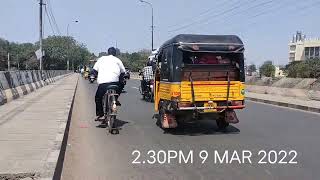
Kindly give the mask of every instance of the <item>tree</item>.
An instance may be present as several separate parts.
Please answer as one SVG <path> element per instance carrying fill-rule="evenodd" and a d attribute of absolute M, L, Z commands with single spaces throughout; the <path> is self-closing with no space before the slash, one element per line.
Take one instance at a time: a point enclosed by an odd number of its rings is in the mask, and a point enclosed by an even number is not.
<path fill-rule="evenodd" d="M 252 64 L 248 66 L 248 71 L 251 76 L 254 71 L 255 73 L 257 69 L 255 64 Z"/>
<path fill-rule="evenodd" d="M 272 61 L 265 61 L 263 65 L 260 67 L 260 71 L 261 75 L 263 75 L 269 77 L 274 77 L 275 75 L 275 67 L 272 63 Z"/>
<path fill-rule="evenodd" d="M 320 78 L 320 60 L 319 58 L 317 59 L 309 59 L 305 61 L 298 61 L 292 62 L 286 66 L 286 70 L 288 74 L 288 77 L 297 78 Z"/>
<path fill-rule="evenodd" d="M 86 64 L 89 59 L 91 54 L 88 50 L 84 45 L 77 42 L 72 37 L 56 36 L 50 36 L 43 40 L 43 47 L 45 54 L 43 64 L 44 69 L 66 69 L 68 59 L 70 62 L 70 67 L 74 62 L 74 68 L 81 64 Z M 39 69 L 39 62 L 36 58 L 35 53 L 39 46 L 39 41 L 35 44 L 29 43 L 23 43 L 21 44 L 13 42 L 10 42 L 0 38 L 0 70 L 7 70 L 7 56 L 10 52 L 10 63 L 12 69 L 18 69 L 22 70 L 27 69 Z"/>
<path fill-rule="evenodd" d="M 100 52 L 98 56 L 98 57 L 107 56 L 109 54 L 106 52 Z"/>
<path fill-rule="evenodd" d="M 67 63 L 69 59 L 69 64 L 72 70 L 72 64 L 73 62 L 75 68 L 82 64 L 87 64 L 90 58 L 91 54 L 86 47 L 82 44 L 78 43 L 75 39 L 71 37 L 61 36 L 49 36 L 48 38 L 43 41 L 43 45 L 45 53 L 44 62 L 43 64 L 45 69 L 67 69 Z"/>
<path fill-rule="evenodd" d="M 308 77 L 313 78 L 320 78 L 320 58 L 315 58 L 317 59 L 310 59 L 305 62 L 308 64 L 309 72 L 310 70 L 310 76 Z"/>
<path fill-rule="evenodd" d="M 137 71 L 144 67 L 148 59 L 149 53 L 143 50 L 142 51 L 131 53 L 131 54 L 127 52 L 125 53 L 121 53 L 119 56 L 119 57 L 122 61 L 125 66 L 129 68 L 133 71 Z"/>

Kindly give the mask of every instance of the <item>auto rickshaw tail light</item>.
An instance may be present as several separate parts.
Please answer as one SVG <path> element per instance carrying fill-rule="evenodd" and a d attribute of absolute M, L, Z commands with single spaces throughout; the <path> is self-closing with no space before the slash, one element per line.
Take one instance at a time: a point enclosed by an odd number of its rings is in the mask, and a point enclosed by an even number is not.
<path fill-rule="evenodd" d="M 179 92 L 172 92 L 171 96 L 172 94 L 172 97 L 180 97 L 181 93 Z"/>

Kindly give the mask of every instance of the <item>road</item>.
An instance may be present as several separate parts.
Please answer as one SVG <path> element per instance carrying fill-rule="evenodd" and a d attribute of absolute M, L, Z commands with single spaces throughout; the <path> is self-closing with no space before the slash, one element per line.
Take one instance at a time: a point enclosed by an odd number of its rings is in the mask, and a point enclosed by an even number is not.
<path fill-rule="evenodd" d="M 93 121 L 95 114 L 94 96 L 97 85 L 84 80 L 80 78 L 76 95 L 62 174 L 62 180 L 99 179 L 105 179 L 160 180 L 176 179 L 180 180 L 213 179 L 258 179 L 262 180 L 279 179 L 318 179 L 320 173 L 319 169 L 320 165 L 319 159 L 320 145 L 320 119 L 318 114 L 247 101 L 247 108 L 237 113 L 240 120 L 239 124 L 228 127 L 227 132 L 219 132 L 214 121 L 202 121 L 196 124 L 189 124 L 178 130 L 166 133 L 155 124 L 156 120 L 152 118 L 154 114 L 153 104 L 142 101 L 137 88 L 139 84 L 139 80 L 130 80 L 125 88 L 127 93 L 121 95 L 122 106 L 118 117 L 121 128 L 119 135 L 109 135 L 104 127 L 99 127 L 99 123 Z M 181 150 L 186 156 L 192 149 L 194 153 L 193 162 L 180 163 L 177 158 L 163 164 L 158 163 L 132 164 L 137 154 L 131 155 L 135 149 L 141 152 L 140 162 L 151 158 L 146 154 L 150 149 L 158 152 L 172 150 L 177 151 Z M 252 152 L 251 163 L 247 161 L 241 164 L 237 161 L 226 163 L 214 162 L 215 150 L 222 155 L 227 149 L 231 155 L 234 150 L 240 154 L 245 150 Z M 284 156 L 284 151 L 280 153 L 281 149 L 286 152 L 296 151 L 298 156 L 294 159 L 298 164 L 279 164 L 280 159 Z M 271 152 L 270 161 L 266 158 L 267 164 L 258 164 L 264 154 L 257 155 L 260 150 L 268 152 L 273 150 L 280 154 L 277 163 L 273 164 L 275 155 Z M 206 160 L 202 165 L 202 160 L 198 155 L 201 150 L 205 150 L 209 153 Z M 284 157 L 286 163 L 294 157 L 294 152 Z"/>

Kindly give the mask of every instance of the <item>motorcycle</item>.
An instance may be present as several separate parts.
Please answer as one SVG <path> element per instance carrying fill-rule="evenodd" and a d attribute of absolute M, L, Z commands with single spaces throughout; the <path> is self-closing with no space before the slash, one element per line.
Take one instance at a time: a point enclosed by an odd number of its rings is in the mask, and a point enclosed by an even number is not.
<path fill-rule="evenodd" d="M 141 94 L 143 98 L 143 100 L 145 100 L 149 102 L 154 102 L 154 81 L 152 80 L 148 81 L 147 81 L 146 85 L 145 89 L 146 88 L 143 92 L 142 89 L 141 85 L 139 89 Z"/>
<path fill-rule="evenodd" d="M 96 79 L 95 75 L 93 74 L 91 74 L 89 78 L 90 83 L 93 83 Z"/>

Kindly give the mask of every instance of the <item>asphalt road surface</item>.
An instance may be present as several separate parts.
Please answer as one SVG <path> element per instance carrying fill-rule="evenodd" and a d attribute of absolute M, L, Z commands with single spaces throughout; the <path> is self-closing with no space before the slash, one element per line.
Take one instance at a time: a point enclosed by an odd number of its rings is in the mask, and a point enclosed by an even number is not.
<path fill-rule="evenodd" d="M 142 101 L 138 90 L 139 80 L 129 80 L 125 88 L 127 93 L 121 95 L 120 100 L 122 104 L 119 113 L 117 126 L 121 127 L 120 134 L 116 135 L 108 134 L 106 128 L 94 121 L 95 113 L 94 94 L 98 86 L 80 78 L 74 106 L 66 153 L 61 178 L 65 180 L 96 179 L 111 180 L 166 180 L 170 179 L 185 180 L 240 179 L 248 180 L 253 179 L 265 180 L 276 179 L 319 179 L 320 175 L 319 167 L 320 137 L 320 116 L 317 114 L 269 105 L 246 101 L 247 109 L 237 112 L 241 123 L 228 127 L 227 132 L 219 132 L 214 121 L 202 121 L 195 124 L 186 124 L 183 128 L 173 131 L 165 132 L 156 125 L 152 103 Z M 227 150 L 229 154 L 228 161 L 223 155 Z M 136 158 L 140 164 L 132 163 Z M 219 162 L 219 157 L 223 162 Z"/>

